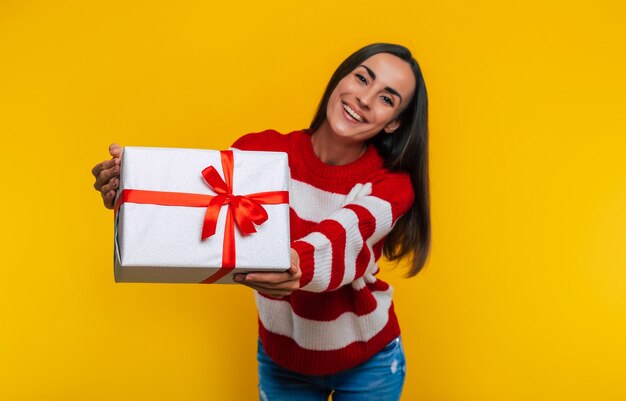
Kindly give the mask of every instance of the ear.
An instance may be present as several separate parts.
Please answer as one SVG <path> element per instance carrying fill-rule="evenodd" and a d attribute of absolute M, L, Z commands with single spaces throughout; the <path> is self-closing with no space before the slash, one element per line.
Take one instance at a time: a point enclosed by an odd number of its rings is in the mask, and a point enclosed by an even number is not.
<path fill-rule="evenodd" d="M 395 120 L 390 123 L 384 128 L 385 133 L 390 134 L 392 133 L 399 128 L 400 124 L 401 123 L 397 120 Z"/>

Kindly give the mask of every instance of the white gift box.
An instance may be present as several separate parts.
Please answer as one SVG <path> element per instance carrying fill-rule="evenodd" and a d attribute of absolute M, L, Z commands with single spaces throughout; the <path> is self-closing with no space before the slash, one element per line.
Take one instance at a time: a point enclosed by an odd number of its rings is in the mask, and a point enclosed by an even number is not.
<path fill-rule="evenodd" d="M 115 230 L 115 282 L 233 283 L 232 274 L 254 271 L 286 271 L 290 265 L 289 212 L 288 198 L 289 169 L 286 153 L 231 150 L 224 152 L 209 150 L 165 148 L 125 147 L 121 161 L 120 184 L 116 201 Z M 257 232 L 244 235 L 236 222 L 228 227 L 227 213 L 237 214 L 235 204 L 247 203 L 233 196 L 247 196 L 262 203 L 266 192 L 270 192 L 270 196 L 283 198 L 260 205 L 267 212 L 267 221 L 253 225 Z M 232 185 L 227 196 L 222 195 L 221 207 L 211 209 L 216 213 L 207 213 L 207 202 L 221 193 L 207 182 L 202 171 L 212 165 L 223 181 L 229 183 L 228 177 L 224 175 L 223 158 L 228 159 L 228 151 L 232 162 Z M 206 239 L 201 239 L 207 214 L 217 217 L 215 233 Z M 189 194 L 197 199 L 192 201 L 201 205 L 189 206 Z M 223 253 L 225 243 L 235 250 Z M 229 242 L 229 230 L 235 234 Z M 238 216 L 247 214 L 244 209 Z"/>

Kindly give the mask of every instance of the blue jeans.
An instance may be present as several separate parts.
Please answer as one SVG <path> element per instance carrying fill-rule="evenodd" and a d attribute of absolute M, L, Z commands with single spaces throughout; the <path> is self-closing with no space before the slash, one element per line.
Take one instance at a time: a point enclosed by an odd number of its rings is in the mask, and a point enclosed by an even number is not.
<path fill-rule="evenodd" d="M 274 363 L 266 354 L 260 341 L 258 347 L 259 394 L 261 401 L 326 401 L 332 393 L 332 401 L 399 401 L 405 378 L 406 362 L 400 337 L 398 337 L 365 362 L 355 367 L 335 374 L 325 375 L 306 375 L 293 372 Z"/>

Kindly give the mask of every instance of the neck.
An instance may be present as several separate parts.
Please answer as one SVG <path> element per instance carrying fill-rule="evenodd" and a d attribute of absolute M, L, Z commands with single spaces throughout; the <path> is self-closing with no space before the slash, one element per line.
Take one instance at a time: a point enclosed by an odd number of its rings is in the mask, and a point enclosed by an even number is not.
<path fill-rule="evenodd" d="M 340 166 L 354 162 L 364 154 L 367 148 L 367 144 L 363 142 L 353 142 L 347 141 L 332 135 L 329 128 L 325 122 L 321 127 L 312 134 L 311 139 L 314 152 L 321 161 L 327 164 Z"/>

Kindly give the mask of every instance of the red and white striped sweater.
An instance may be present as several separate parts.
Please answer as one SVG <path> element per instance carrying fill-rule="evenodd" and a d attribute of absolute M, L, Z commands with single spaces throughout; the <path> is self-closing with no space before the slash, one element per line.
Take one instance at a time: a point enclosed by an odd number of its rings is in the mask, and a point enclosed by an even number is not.
<path fill-rule="evenodd" d="M 232 147 L 242 150 L 277 151 L 287 152 L 291 171 L 290 194 L 290 216 L 292 248 L 299 254 L 302 273 L 301 288 L 287 297 L 276 299 L 255 293 L 259 316 L 259 333 L 266 353 L 278 364 L 293 371 L 313 375 L 332 374 L 355 366 L 367 360 L 401 333 L 392 304 L 392 289 L 388 284 L 377 279 L 375 275 L 378 271 L 377 261 L 381 255 L 384 240 L 398 218 L 409 209 L 414 199 L 410 178 L 406 173 L 391 172 L 383 167 L 383 161 L 374 147 L 370 145 L 364 155 L 350 164 L 339 166 L 328 165 L 319 160 L 313 150 L 310 133 L 306 131 L 297 131 L 284 135 L 272 130 L 245 135 L 234 143 Z"/>

